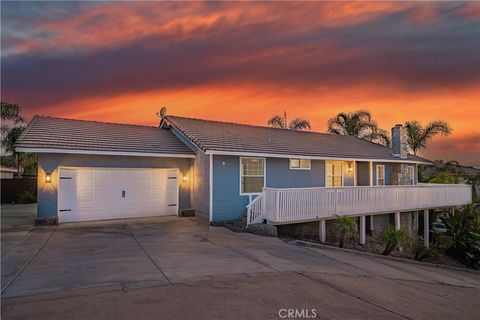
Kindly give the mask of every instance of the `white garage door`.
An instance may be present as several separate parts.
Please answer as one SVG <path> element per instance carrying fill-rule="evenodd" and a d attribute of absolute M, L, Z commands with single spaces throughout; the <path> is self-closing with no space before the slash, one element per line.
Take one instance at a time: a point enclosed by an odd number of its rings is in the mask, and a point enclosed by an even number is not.
<path fill-rule="evenodd" d="M 178 211 L 178 169 L 127 169 L 105 168 L 59 168 L 58 210 L 59 222 L 65 222 L 151 216 L 170 215 L 176 215 Z"/>

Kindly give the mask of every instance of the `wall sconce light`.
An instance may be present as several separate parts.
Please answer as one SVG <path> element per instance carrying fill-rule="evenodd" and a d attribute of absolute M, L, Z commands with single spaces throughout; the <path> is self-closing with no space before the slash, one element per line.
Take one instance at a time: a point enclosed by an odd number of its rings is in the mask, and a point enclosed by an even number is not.
<path fill-rule="evenodd" d="M 351 163 L 349 163 L 348 166 L 348 171 L 349 173 L 353 172 L 353 167 Z"/>
<path fill-rule="evenodd" d="M 188 182 L 188 175 L 186 174 L 184 174 L 182 180 L 184 182 Z"/>
<path fill-rule="evenodd" d="M 51 173 L 47 172 L 45 176 L 45 182 L 47 183 L 51 183 L 52 180 Z"/>

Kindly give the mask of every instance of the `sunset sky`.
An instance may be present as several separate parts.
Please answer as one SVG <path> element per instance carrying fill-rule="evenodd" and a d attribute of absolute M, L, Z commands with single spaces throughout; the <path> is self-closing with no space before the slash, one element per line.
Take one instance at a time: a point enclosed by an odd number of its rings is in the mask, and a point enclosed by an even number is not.
<path fill-rule="evenodd" d="M 447 138 L 436 138 L 422 155 L 430 159 L 454 159 L 468 165 L 480 165 L 480 4 L 475 2 L 369 2 L 222 2 L 157 2 L 19 3 L 1 2 L 1 78 L 2 100 L 20 104 L 27 118 L 37 114 L 81 119 L 154 125 L 159 123 L 155 113 L 165 105 L 169 114 L 263 125 L 272 114 L 287 111 L 289 117 L 304 117 L 310 119 L 314 131 L 324 132 L 329 118 L 342 111 L 352 111 L 362 108 L 369 109 L 382 128 L 389 130 L 393 125 L 410 120 L 425 122 L 440 119 L 450 123 L 455 132 Z"/>

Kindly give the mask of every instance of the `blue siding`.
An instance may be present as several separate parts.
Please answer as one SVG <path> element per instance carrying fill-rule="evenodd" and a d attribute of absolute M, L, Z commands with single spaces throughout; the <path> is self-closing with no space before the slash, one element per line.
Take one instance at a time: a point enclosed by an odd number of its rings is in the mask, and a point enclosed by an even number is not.
<path fill-rule="evenodd" d="M 193 159 L 185 158 L 166 158 L 144 157 L 118 156 L 85 155 L 75 154 L 39 154 L 38 159 L 38 186 L 37 217 L 53 217 L 57 216 L 57 198 L 58 194 L 56 184 L 59 166 L 84 167 L 102 167 L 125 168 L 179 168 L 181 173 L 188 173 L 192 165 Z M 179 196 L 180 200 L 179 208 L 190 208 L 190 184 L 180 182 Z M 45 172 L 50 172 L 52 175 L 52 183 L 45 184 Z"/>
<path fill-rule="evenodd" d="M 268 187 L 281 188 L 290 188 L 313 187 L 321 187 L 325 186 L 325 161 L 321 160 L 311 160 L 311 170 L 291 170 L 289 167 L 289 159 L 275 158 L 267 158 L 266 167 L 266 182 Z"/>
<path fill-rule="evenodd" d="M 214 156 L 213 163 L 213 221 L 220 221 L 236 219 L 246 213 L 246 206 L 249 202 L 249 196 L 240 196 L 240 157 L 234 156 Z M 289 170 L 289 159 L 271 158 L 266 158 L 266 186 L 271 187 L 283 188 L 306 187 L 317 187 L 325 185 L 325 165 L 324 161 L 318 160 L 312 161 L 312 166 L 311 170 Z"/>
<path fill-rule="evenodd" d="M 369 186 L 370 184 L 370 171 L 369 162 L 357 162 L 357 185 L 360 186 Z"/>
<path fill-rule="evenodd" d="M 240 196 L 240 168 L 239 157 L 235 156 L 213 156 L 213 214 L 212 221 L 220 221 L 236 219 L 243 215 L 246 211 L 246 206 L 249 202 L 249 196 Z"/>
<path fill-rule="evenodd" d="M 377 162 L 373 162 L 373 185 L 377 185 L 376 166 L 379 165 L 384 165 L 385 167 L 385 174 L 384 172 L 385 178 L 385 185 L 390 185 L 390 178 L 392 171 L 392 163 Z"/>

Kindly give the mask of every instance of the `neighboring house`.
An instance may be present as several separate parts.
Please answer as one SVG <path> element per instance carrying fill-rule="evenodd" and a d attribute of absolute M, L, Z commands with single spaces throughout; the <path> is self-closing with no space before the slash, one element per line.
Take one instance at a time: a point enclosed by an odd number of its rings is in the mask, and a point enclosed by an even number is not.
<path fill-rule="evenodd" d="M 366 227 L 366 214 L 370 217 L 367 222 L 370 229 L 374 228 L 374 215 L 379 217 L 378 224 L 385 220 L 384 213 L 397 212 L 395 220 L 400 227 L 400 213 L 469 203 L 471 199 L 470 189 L 462 185 L 452 186 L 417 185 L 418 165 L 431 162 L 406 153 L 406 130 L 399 125 L 392 129 L 393 149 L 349 136 L 297 131 L 171 116 L 164 117 L 161 128 L 35 116 L 16 144 L 17 152 L 38 153 L 38 217 L 43 218 L 58 218 L 59 222 L 174 214 L 178 214 L 182 209 L 193 208 L 197 215 L 214 222 L 237 219 L 246 214 L 248 223 L 262 223 L 281 224 L 320 220 L 324 230 L 325 220 L 340 215 L 359 215 L 363 234 Z M 411 214 L 407 220 L 416 221 Z"/>
<path fill-rule="evenodd" d="M 457 165 L 454 163 L 444 163 L 439 161 L 435 161 L 433 165 L 424 165 L 422 172 L 425 179 L 430 179 L 434 177 L 443 172 L 447 173 L 451 176 L 457 178 L 460 183 L 467 183 L 479 173 L 480 169 L 471 166 L 467 166 Z"/>
<path fill-rule="evenodd" d="M 2 167 L 4 166 L 0 167 L 0 179 L 13 179 L 16 175 L 18 171 L 16 168 L 14 168 Z"/>

